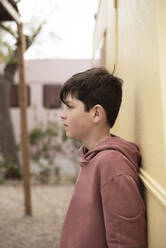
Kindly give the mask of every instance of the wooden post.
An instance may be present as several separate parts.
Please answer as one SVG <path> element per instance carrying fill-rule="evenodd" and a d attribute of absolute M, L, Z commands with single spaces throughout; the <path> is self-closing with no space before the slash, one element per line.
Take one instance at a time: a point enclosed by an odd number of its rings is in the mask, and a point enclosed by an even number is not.
<path fill-rule="evenodd" d="M 31 202 L 30 181 L 29 157 L 29 145 L 28 134 L 26 108 L 27 110 L 27 93 L 25 79 L 24 57 L 25 42 L 22 30 L 22 24 L 18 22 L 17 27 L 18 25 L 19 45 L 18 43 L 19 49 L 19 97 L 19 101 L 21 113 L 21 133 L 22 141 L 21 139 L 22 154 L 23 174 L 24 186 L 25 206 L 25 215 L 32 215 Z"/>

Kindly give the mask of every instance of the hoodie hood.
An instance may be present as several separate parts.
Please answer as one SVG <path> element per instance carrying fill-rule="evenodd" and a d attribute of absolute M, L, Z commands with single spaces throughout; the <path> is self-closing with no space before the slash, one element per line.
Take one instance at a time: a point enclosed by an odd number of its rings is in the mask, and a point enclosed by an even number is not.
<path fill-rule="evenodd" d="M 91 159 L 93 159 L 96 155 L 102 151 L 109 150 L 115 150 L 123 154 L 132 164 L 135 168 L 136 169 L 138 169 L 139 164 L 140 166 L 141 158 L 138 146 L 135 144 L 112 134 L 111 134 L 109 138 L 106 139 L 100 143 L 95 147 L 92 149 L 88 151 L 86 147 L 85 146 L 81 146 L 81 147 L 79 150 L 80 162 L 80 166 L 82 167 L 88 165 Z"/>

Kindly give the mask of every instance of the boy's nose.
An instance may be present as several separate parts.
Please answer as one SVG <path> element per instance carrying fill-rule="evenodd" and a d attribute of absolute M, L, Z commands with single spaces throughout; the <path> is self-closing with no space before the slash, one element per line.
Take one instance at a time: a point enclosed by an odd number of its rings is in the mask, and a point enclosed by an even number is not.
<path fill-rule="evenodd" d="M 66 117 L 64 113 L 64 111 L 62 111 L 60 115 L 60 117 L 63 121 Z"/>

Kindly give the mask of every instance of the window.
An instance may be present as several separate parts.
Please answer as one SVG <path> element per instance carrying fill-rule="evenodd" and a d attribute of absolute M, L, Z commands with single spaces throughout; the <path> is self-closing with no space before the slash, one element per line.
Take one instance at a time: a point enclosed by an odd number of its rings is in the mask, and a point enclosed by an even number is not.
<path fill-rule="evenodd" d="M 10 92 L 10 107 L 19 107 L 19 86 L 17 85 L 11 85 Z M 27 95 L 28 99 L 26 100 L 28 100 L 27 105 L 30 106 L 30 88 L 29 86 L 25 86 L 27 87 L 27 93 L 28 97 Z"/>
<path fill-rule="evenodd" d="M 60 108 L 61 104 L 60 96 L 60 92 L 61 86 L 59 85 L 44 85 L 43 90 L 43 104 L 45 108 Z"/>

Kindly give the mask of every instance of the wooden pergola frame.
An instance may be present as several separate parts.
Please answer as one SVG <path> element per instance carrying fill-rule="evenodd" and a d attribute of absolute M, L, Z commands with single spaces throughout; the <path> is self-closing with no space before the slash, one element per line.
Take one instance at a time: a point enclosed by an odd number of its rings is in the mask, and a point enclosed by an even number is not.
<path fill-rule="evenodd" d="M 10 20 L 12 20 L 16 22 L 18 31 L 18 36 L 19 42 L 18 46 L 19 50 L 18 56 L 19 68 L 19 102 L 20 106 L 21 124 L 21 128 L 22 140 L 21 144 L 22 150 L 22 154 L 23 174 L 24 188 L 25 210 L 25 215 L 32 215 L 31 200 L 30 183 L 30 179 L 29 158 L 29 149 L 27 119 L 27 93 L 25 75 L 24 55 L 25 47 L 25 41 L 22 29 L 23 29 L 23 26 L 21 22 L 19 14 L 9 1 L 5 0 L 0 0 L 0 12 L 2 7 L 5 11 L 7 15 L 9 14 L 11 18 Z"/>

